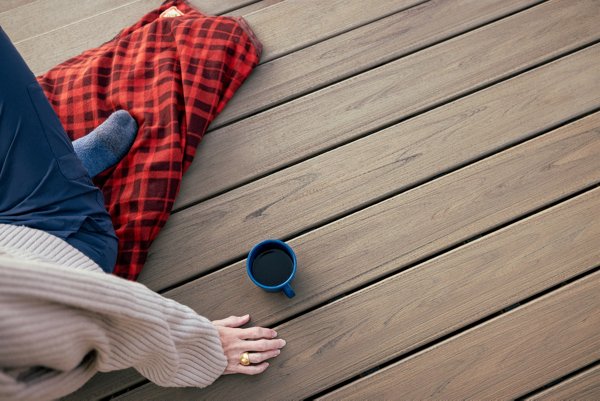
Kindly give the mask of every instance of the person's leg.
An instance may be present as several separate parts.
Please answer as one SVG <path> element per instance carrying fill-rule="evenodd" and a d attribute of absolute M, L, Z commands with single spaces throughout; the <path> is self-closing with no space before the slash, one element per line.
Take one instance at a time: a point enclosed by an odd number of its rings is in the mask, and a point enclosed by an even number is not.
<path fill-rule="evenodd" d="M 116 259 L 117 239 L 108 213 L 105 208 L 102 194 L 92 183 L 85 168 L 75 154 L 71 143 L 36 79 L 4 32 L 0 27 L 0 223 L 26 226 L 45 231 L 61 238 L 77 248 L 97 263 L 106 271 L 112 271 Z"/>

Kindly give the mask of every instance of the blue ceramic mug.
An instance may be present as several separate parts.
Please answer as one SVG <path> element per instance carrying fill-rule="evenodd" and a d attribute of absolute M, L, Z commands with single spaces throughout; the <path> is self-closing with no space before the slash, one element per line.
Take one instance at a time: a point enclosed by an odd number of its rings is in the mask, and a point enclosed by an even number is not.
<path fill-rule="evenodd" d="M 271 292 L 276 292 L 283 291 L 288 298 L 294 297 L 295 293 L 292 289 L 290 283 L 296 274 L 297 261 L 295 253 L 289 245 L 282 241 L 274 239 L 269 239 L 256 244 L 249 252 L 246 265 L 247 273 L 254 284 L 266 291 Z"/>

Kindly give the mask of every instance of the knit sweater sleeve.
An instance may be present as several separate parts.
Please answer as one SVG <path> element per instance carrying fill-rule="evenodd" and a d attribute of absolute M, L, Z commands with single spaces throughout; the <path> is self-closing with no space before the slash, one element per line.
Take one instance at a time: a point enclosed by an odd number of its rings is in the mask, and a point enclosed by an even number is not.
<path fill-rule="evenodd" d="M 187 386 L 204 387 L 210 384 L 223 373 L 227 363 L 217 330 L 211 322 L 188 307 L 161 296 L 142 285 L 98 272 L 73 269 L 54 264 L 16 259 L 0 255 L 0 399 L 54 399 L 77 389 L 97 371 L 105 372 L 133 367 L 150 380 L 161 386 Z"/>

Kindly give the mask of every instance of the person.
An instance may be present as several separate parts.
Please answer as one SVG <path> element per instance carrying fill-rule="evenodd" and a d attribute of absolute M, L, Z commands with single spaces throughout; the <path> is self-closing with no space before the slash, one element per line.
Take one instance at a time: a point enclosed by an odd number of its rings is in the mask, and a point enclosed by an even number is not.
<path fill-rule="evenodd" d="M 116 112 L 91 134 L 72 144 L 36 79 L 4 31 L 0 30 L 0 400 L 54 399 L 75 391 L 98 371 L 105 372 L 133 367 L 154 383 L 164 386 L 207 386 L 223 374 L 259 374 L 269 366 L 267 360 L 277 356 L 285 343 L 274 330 L 262 327 L 241 328 L 250 321 L 250 316 L 233 316 L 212 322 L 188 307 L 155 293 L 143 285 L 108 274 L 114 265 L 117 251 L 117 240 L 100 191 L 92 182 L 91 177 L 114 164 L 127 152 L 135 136 L 136 123 L 126 111 Z"/>

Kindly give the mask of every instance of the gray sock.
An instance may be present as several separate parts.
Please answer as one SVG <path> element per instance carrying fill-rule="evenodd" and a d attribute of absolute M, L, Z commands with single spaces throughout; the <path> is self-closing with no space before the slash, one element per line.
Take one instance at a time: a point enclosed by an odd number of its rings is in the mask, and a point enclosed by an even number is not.
<path fill-rule="evenodd" d="M 133 143 L 136 136 L 138 127 L 136 122 L 128 112 L 123 110 L 119 110 L 110 115 L 107 120 L 100 125 L 90 133 L 72 143 L 76 153 L 92 178 L 108 168 L 118 163 L 127 153 Z"/>

